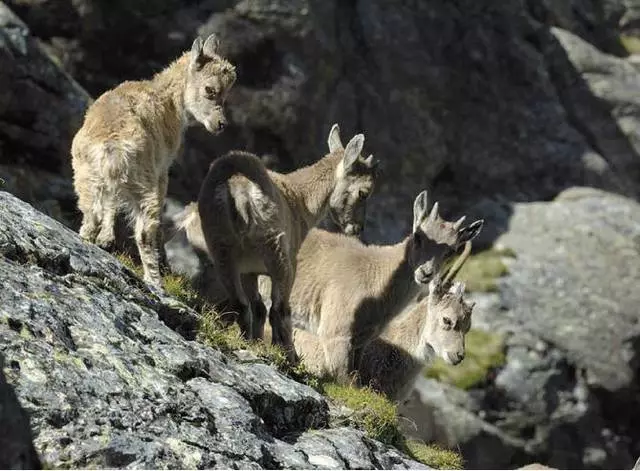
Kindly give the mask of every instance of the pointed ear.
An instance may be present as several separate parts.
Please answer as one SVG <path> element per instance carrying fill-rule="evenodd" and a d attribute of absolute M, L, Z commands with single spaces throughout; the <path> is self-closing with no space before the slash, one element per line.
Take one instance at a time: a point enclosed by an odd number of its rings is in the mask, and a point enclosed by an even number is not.
<path fill-rule="evenodd" d="M 346 147 L 344 151 L 344 156 L 342 161 L 344 170 L 348 171 L 351 167 L 357 160 L 363 148 L 364 140 L 364 134 L 357 134 L 350 140 Z"/>
<path fill-rule="evenodd" d="M 203 55 L 209 58 L 215 57 L 219 48 L 220 42 L 218 38 L 215 34 L 211 34 L 206 40 L 203 45 L 202 50 Z"/>
<path fill-rule="evenodd" d="M 413 211 L 413 232 L 415 233 L 420 224 L 423 220 L 427 212 L 427 206 L 428 202 L 427 191 L 423 190 L 416 198 L 414 202 Z"/>
<path fill-rule="evenodd" d="M 345 149 L 344 148 L 340 136 L 340 131 L 338 123 L 334 123 L 330 131 L 328 138 L 328 145 L 330 153 Z"/>
<path fill-rule="evenodd" d="M 464 282 L 463 282 L 458 281 L 453 284 L 451 291 L 455 298 L 459 300 L 461 300 L 464 294 L 465 290 L 465 286 L 466 286 Z"/>
<path fill-rule="evenodd" d="M 464 227 L 458 231 L 458 244 L 461 245 L 469 241 L 473 240 L 480 232 L 483 226 L 484 220 L 477 220 L 469 225 Z"/>
<path fill-rule="evenodd" d="M 201 38 L 197 37 L 193 42 L 190 54 L 190 63 L 191 67 L 195 66 L 201 61 L 202 57 L 203 42 Z"/>
<path fill-rule="evenodd" d="M 443 281 L 441 273 L 437 272 L 433 277 L 428 286 L 429 294 L 430 297 L 434 297 L 439 298 L 442 294 Z"/>

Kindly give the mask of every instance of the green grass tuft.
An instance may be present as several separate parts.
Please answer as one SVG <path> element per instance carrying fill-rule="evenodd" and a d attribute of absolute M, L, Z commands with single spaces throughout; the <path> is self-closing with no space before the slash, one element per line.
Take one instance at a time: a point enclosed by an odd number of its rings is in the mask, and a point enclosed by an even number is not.
<path fill-rule="evenodd" d="M 508 273 L 508 269 L 502 259 L 505 257 L 515 258 L 515 253 L 510 249 L 490 249 L 470 256 L 458 274 L 457 279 L 465 282 L 467 291 L 474 292 L 495 292 L 498 288 L 496 280 Z"/>
<path fill-rule="evenodd" d="M 455 386 L 461 389 L 470 389 L 483 383 L 492 369 L 502 366 L 506 362 L 504 351 L 504 339 L 502 335 L 475 329 L 471 329 L 466 336 L 465 343 L 465 358 L 459 365 L 453 366 L 446 363 L 439 358 L 424 372 L 426 376 Z"/>
<path fill-rule="evenodd" d="M 409 455 L 416 460 L 437 469 L 463 469 L 463 457 L 457 452 L 452 450 L 448 450 L 436 445 L 428 444 L 415 440 L 406 440 L 406 449 Z"/>
<path fill-rule="evenodd" d="M 139 277 L 142 278 L 143 276 L 143 271 L 142 266 L 135 261 L 131 256 L 125 253 L 115 253 L 115 257 L 126 267 L 133 272 Z"/>
<path fill-rule="evenodd" d="M 321 386 L 321 391 L 336 402 L 343 404 L 354 411 L 353 421 L 361 427 L 370 438 L 389 444 L 398 446 L 402 444 L 403 437 L 398 428 L 397 406 L 384 396 L 368 388 L 360 388 L 349 385 L 341 385 L 334 382 L 323 382 Z"/>
<path fill-rule="evenodd" d="M 628 35 L 622 34 L 624 35 L 620 35 L 620 42 L 626 51 L 630 54 L 640 54 L 640 37 Z"/>

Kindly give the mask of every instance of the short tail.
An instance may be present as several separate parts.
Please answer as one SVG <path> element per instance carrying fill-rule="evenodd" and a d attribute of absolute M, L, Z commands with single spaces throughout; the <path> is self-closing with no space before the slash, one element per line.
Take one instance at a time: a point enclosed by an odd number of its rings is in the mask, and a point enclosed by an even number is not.
<path fill-rule="evenodd" d="M 198 212 L 197 202 L 192 202 L 185 206 L 184 210 L 175 217 L 175 224 L 178 230 L 184 230 L 189 243 L 198 249 L 208 254 L 207 246 L 202 229 L 200 216 Z"/>
<path fill-rule="evenodd" d="M 129 170 L 129 158 L 131 151 L 128 147 L 126 142 L 117 142 L 117 143 L 106 141 L 108 142 L 97 143 L 90 147 L 89 152 L 90 159 L 99 170 L 100 177 L 104 178 L 104 182 L 107 186 L 111 185 L 118 186 L 127 181 Z"/>

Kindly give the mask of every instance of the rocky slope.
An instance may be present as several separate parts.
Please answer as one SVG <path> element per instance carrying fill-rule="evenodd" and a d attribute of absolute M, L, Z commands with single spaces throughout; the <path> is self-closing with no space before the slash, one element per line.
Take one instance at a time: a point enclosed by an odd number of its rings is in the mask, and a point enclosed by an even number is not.
<path fill-rule="evenodd" d="M 255 151 L 280 168 L 288 169 L 310 161 L 326 149 L 325 138 L 331 123 L 339 121 L 345 135 L 363 129 L 367 146 L 385 165 L 382 181 L 371 202 L 366 240 L 395 241 L 409 228 L 412 197 L 425 186 L 448 213 L 464 212 L 488 219 L 477 247 L 501 243 L 517 252 L 496 294 L 480 295 L 475 323 L 507 334 L 505 367 L 492 373 L 480 387 L 464 392 L 425 379 L 410 407 L 422 435 L 450 444 L 460 443 L 469 467 L 513 467 L 533 460 L 562 467 L 630 467 L 639 451 L 635 412 L 638 408 L 638 334 L 637 305 L 638 219 L 637 200 L 640 189 L 640 65 L 624 48 L 620 35 L 640 36 L 640 2 L 636 0 L 438 0 L 424 2 L 285 0 L 256 1 L 10 0 L 0 4 L 0 87 L 9 91 L 0 97 L 0 173 L 4 188 L 74 229 L 79 223 L 69 173 L 68 146 L 90 99 L 78 83 L 94 96 L 125 79 L 148 77 L 191 44 L 195 32 L 220 34 L 226 52 L 238 67 L 239 79 L 229 100 L 231 126 L 215 139 L 199 128 L 190 129 L 182 158 L 171 170 L 169 217 L 195 196 L 210 160 L 231 147 Z M 179 235 L 167 246 L 172 267 L 201 277 L 198 286 L 206 286 L 208 273 Z M 149 301 L 142 287 L 133 288 L 136 307 L 150 302 L 170 325 L 178 329 L 183 317 L 172 308 Z M 86 459 L 88 464 L 126 461 L 133 453 L 117 442 L 109 451 Z M 168 439 L 189 421 L 189 413 L 179 408 L 158 440 Z M 40 291 L 51 272 L 45 270 L 22 286 Z M 160 377 L 171 377 L 174 365 L 156 353 Z M 561 192 L 579 184 L 609 191 L 569 193 L 551 202 Z M 70 289 L 83 292 L 94 289 L 83 273 Z M 150 456 L 167 448 L 154 439 L 141 455 Z M 175 465 L 192 452 L 187 443 L 185 454 L 166 451 Z M 47 369 L 64 360 L 74 368 L 82 366 L 62 355 L 46 364 Z M 151 395 L 140 400 L 148 410 L 163 402 Z M 144 441 L 151 435 L 152 419 L 143 419 Z M 56 256 L 46 255 L 44 265 L 59 270 Z M 72 423 L 71 435 L 94 433 Z M 183 392 L 202 379 L 198 377 L 181 382 Z M 156 321 L 146 326 L 150 311 L 145 311 L 145 329 L 165 328 Z M 51 455 L 54 462 L 61 446 L 54 437 Z M 248 431 L 261 444 L 264 428 Z M 143 374 L 134 376 L 136 383 L 150 388 Z M 65 338 L 64 328 L 52 320 L 58 336 Z M 108 276 L 129 280 L 118 268 Z M 118 352 L 108 339 L 96 344 Z M 195 386 L 179 398 L 195 398 Z M 44 411 L 33 427 L 47 422 Z M 17 373 L 6 366 L 11 383 Z M 180 330 L 189 336 L 189 321 Z"/>
<path fill-rule="evenodd" d="M 6 192 L 0 192 L 0 307 L 0 353 L 5 358 L 8 381 L 15 389 L 18 399 L 31 418 L 35 446 L 46 465 L 58 467 L 201 468 L 320 468 L 325 469 L 376 468 L 392 469 L 425 467 L 388 447 L 365 437 L 361 432 L 345 427 L 328 429 L 329 408 L 324 398 L 308 387 L 284 377 L 271 366 L 255 361 L 241 361 L 185 338 L 168 327 L 167 323 L 189 337 L 193 334 L 194 313 L 173 301 L 156 299 L 132 273 L 106 252 L 83 243 L 76 234 Z M 35 465 L 29 447 L 29 430 L 19 410 L 5 412 L 4 405 L 12 397 L 3 380 L 0 384 L 0 443 L 7 443 L 7 425 L 19 424 L 11 438 L 20 449 L 23 464 Z"/>

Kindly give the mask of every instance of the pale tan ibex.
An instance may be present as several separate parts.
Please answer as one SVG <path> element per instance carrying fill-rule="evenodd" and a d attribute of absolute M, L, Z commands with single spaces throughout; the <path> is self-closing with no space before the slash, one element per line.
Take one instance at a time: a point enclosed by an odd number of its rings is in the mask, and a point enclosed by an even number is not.
<path fill-rule="evenodd" d="M 357 365 L 361 350 L 368 342 L 380 334 L 388 322 L 402 311 L 431 280 L 459 247 L 471 240 L 481 231 L 483 221 L 479 220 L 462 228 L 464 216 L 454 223 L 445 221 L 438 216 L 438 202 L 427 215 L 427 195 L 425 190 L 415 200 L 413 231 L 404 241 L 392 246 L 367 246 L 355 239 L 317 229 L 311 230 L 298 253 L 296 274 L 290 300 L 295 326 L 317 335 L 324 354 L 324 365 L 320 369 L 344 381 Z"/>
<path fill-rule="evenodd" d="M 273 335 L 273 343 L 285 347 L 291 360 L 295 359 L 291 333 L 291 316 L 289 306 L 289 296 L 295 274 L 296 253 L 308 232 L 327 212 L 345 231 L 349 226 L 359 231 L 364 221 L 359 219 L 365 214 L 359 209 L 372 191 L 376 166 L 372 155 L 365 159 L 360 156 L 364 141 L 363 134 L 355 135 L 344 149 L 341 144 L 338 125 L 334 124 L 329 135 L 330 153 L 314 164 L 284 175 L 267 169 L 259 158 L 248 153 L 233 152 L 214 161 L 202 185 L 198 201 L 200 223 L 207 249 L 215 264 L 233 306 L 240 313 L 239 322 L 243 334 L 252 339 L 262 338 L 266 311 L 257 289 L 257 275 L 262 274 L 269 275 L 272 282 L 271 308 L 269 314 Z"/>
<path fill-rule="evenodd" d="M 471 316 L 474 305 L 463 300 L 465 285 L 461 282 L 452 283 L 453 278 L 468 256 L 472 245 L 468 242 L 463 253 L 444 279 L 438 274 L 430 281 L 428 295 L 415 305 L 392 320 L 379 337 L 375 338 L 364 348 L 357 370 L 359 380 L 362 385 L 368 385 L 392 399 L 400 401 L 407 397 L 418 375 L 438 356 L 449 364 L 456 365 L 464 359 L 465 351 L 465 336 L 471 326 Z"/>
<path fill-rule="evenodd" d="M 204 43 L 199 37 L 194 41 L 192 49 L 148 81 L 127 81 L 100 96 L 87 110 L 83 125 L 73 139 L 71 152 L 74 175 L 74 184 L 83 218 L 79 234 L 85 239 L 107 249 L 113 244 L 116 212 L 124 209 L 135 224 L 135 238 L 144 271 L 144 280 L 153 287 L 161 290 L 158 251 L 162 243 L 159 228 L 162 208 L 167 189 L 168 169 L 176 157 L 182 142 L 185 128 L 190 123 L 201 122 L 210 133 L 219 133 L 227 123 L 222 109 L 226 96 L 236 78 L 235 67 L 217 54 L 218 40 L 211 34 Z"/>

